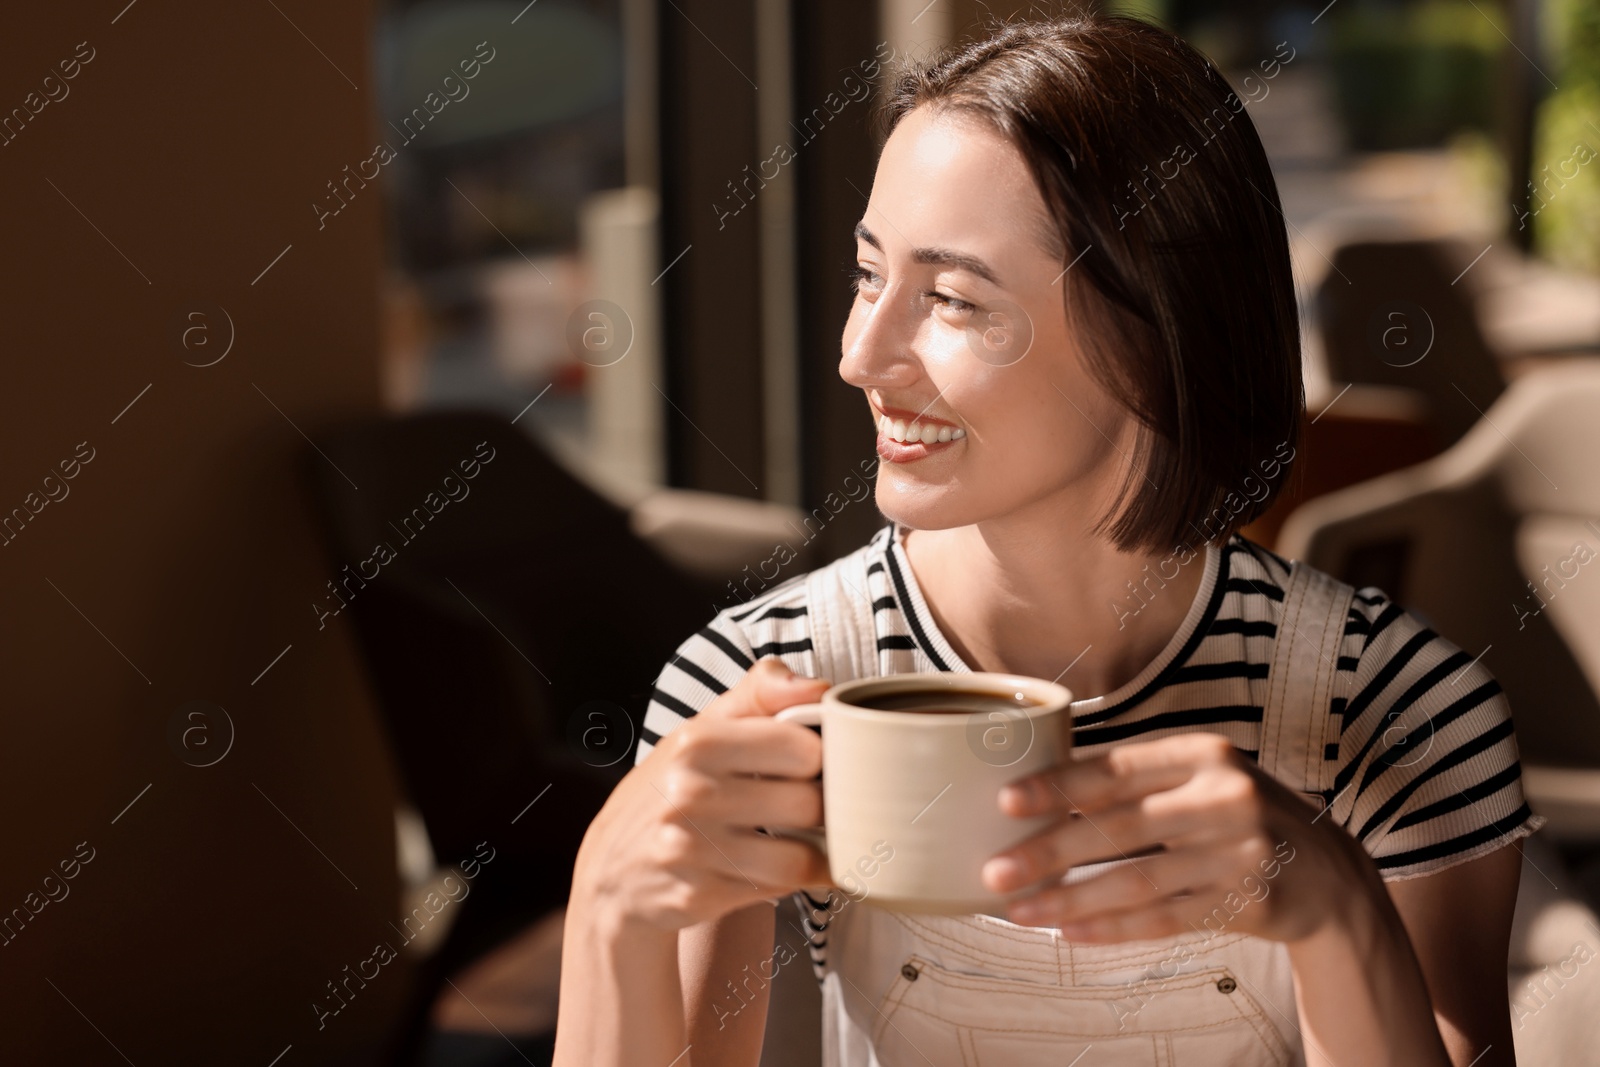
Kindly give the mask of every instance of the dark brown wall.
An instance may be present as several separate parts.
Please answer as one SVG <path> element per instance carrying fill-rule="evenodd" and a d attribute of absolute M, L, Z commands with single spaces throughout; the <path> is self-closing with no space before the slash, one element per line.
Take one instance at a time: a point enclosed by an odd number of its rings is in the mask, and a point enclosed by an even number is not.
<path fill-rule="evenodd" d="M 765 496 L 761 377 L 759 163 L 773 151 L 757 144 L 755 8 L 748 0 L 681 0 L 658 9 L 662 223 L 657 285 L 662 291 L 668 481 L 674 486 L 759 498 Z"/>
<path fill-rule="evenodd" d="M 15 11 L 0 39 L 0 112 L 68 92 L 12 128 L 0 152 L 0 308 L 6 357 L 0 395 L 0 516 L 31 503 L 41 510 L 0 542 L 0 661 L 6 728 L 0 766 L 6 829 L 0 915 L 43 899 L 44 880 L 85 841 L 94 858 L 0 948 L 0 1062 L 38 1064 L 267 1063 L 291 1044 L 282 1066 L 366 1062 L 359 1053 L 385 1025 L 406 980 L 398 959 L 319 1033 L 310 1003 L 327 981 L 369 954 L 395 910 L 391 771 L 344 625 L 318 632 L 310 605 L 328 576 L 296 478 L 304 431 L 377 405 L 378 187 L 370 185 L 320 232 L 311 205 L 331 178 L 371 154 L 370 5 L 153 3 L 100 0 Z M 187 765 L 167 737 L 171 716 L 191 699 L 222 705 L 237 730 L 230 752 L 209 768 Z M 184 350 L 181 316 L 207 303 L 227 310 L 237 333 L 231 352 L 213 367 L 190 367 L 219 355 L 227 326 L 212 311 L 210 347 Z M 70 79 L 43 83 L 83 42 L 94 57 Z M 44 479 L 81 446 L 91 458 L 70 481 Z M 225 730 L 214 719 L 209 732 L 214 751 Z"/>
<path fill-rule="evenodd" d="M 840 378 L 841 338 L 853 299 L 845 271 L 855 263 L 853 228 L 862 217 L 871 191 L 879 149 L 871 120 L 877 97 L 851 104 L 801 148 L 796 164 L 800 185 L 797 199 L 800 296 L 800 347 L 804 508 L 815 518 L 806 531 L 815 533 L 821 563 L 861 546 L 885 520 L 870 498 L 844 504 L 862 472 L 861 463 L 876 463 L 873 429 L 863 393 Z M 861 77 L 861 64 L 892 54 L 880 31 L 876 5 L 842 0 L 827 0 L 795 7 L 796 112 L 803 117 L 833 94 L 847 92 L 847 76 Z"/>

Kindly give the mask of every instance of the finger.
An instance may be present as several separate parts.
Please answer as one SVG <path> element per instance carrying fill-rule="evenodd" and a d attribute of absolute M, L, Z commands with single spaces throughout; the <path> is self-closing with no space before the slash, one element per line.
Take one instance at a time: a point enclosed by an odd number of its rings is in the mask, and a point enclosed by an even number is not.
<path fill-rule="evenodd" d="M 723 913 L 760 902 L 776 905 L 795 891 L 795 887 L 753 884 L 744 878 L 736 875 L 728 877 L 719 874 L 710 877 L 712 881 L 719 887 L 730 902 L 717 910 Z"/>
<path fill-rule="evenodd" d="M 1107 943 L 1164 938 L 1190 933 L 1218 932 L 1203 924 L 1213 917 L 1216 906 L 1213 898 L 1221 892 L 1220 887 L 1207 887 L 1190 895 L 1167 898 L 1132 909 L 1065 924 L 1058 927 L 1064 936 L 1073 941 L 1087 943 Z"/>
<path fill-rule="evenodd" d="M 713 700 L 700 714 L 718 718 L 769 716 L 794 705 L 815 702 L 832 684 L 826 679 L 814 679 L 795 674 L 778 658 L 769 656 L 758 660 L 733 687 Z"/>
<path fill-rule="evenodd" d="M 986 882 L 1002 893 L 1066 873 L 1071 867 L 1109 860 L 1125 859 L 1160 845 L 1171 847 L 1195 843 L 1191 839 L 1215 834 L 1214 815 L 1200 797 L 1174 799 L 1173 790 L 1092 814 L 1083 813 L 1053 825 L 990 859 L 982 870 Z"/>
<path fill-rule="evenodd" d="M 1117 746 L 1103 755 L 1079 760 L 1013 782 L 1000 792 L 1001 809 L 1014 816 L 1098 811 L 1182 784 L 1202 768 L 1229 765 L 1238 759 L 1237 751 L 1222 734 L 1192 733 Z"/>
<path fill-rule="evenodd" d="M 674 754 L 686 766 L 713 777 L 756 775 L 804 780 L 816 777 L 821 771 L 821 741 L 816 733 L 799 724 L 755 717 L 700 721 L 698 717 L 668 734 L 658 746 Z"/>
<path fill-rule="evenodd" d="M 1070 885 L 1053 885 L 1013 903 L 1009 910 L 1012 921 L 1032 925 L 1060 926 L 1065 923 L 1083 921 L 1156 903 L 1174 895 L 1197 892 L 1226 881 L 1243 869 L 1243 849 L 1239 847 L 1194 847 L 1137 858 Z"/>
<path fill-rule="evenodd" d="M 776 838 L 758 834 L 751 830 L 729 830 L 721 833 L 713 832 L 714 848 L 722 862 L 709 865 L 724 875 L 738 879 L 767 897 L 805 886 L 823 884 L 829 880 L 827 859 L 819 850 L 807 843 L 787 838 Z"/>
<path fill-rule="evenodd" d="M 709 823 L 746 829 L 762 826 L 793 827 L 815 827 L 823 822 L 822 792 L 819 783 L 778 777 L 754 778 L 714 777 L 695 771 L 666 775 L 661 784 L 663 793 L 674 806 L 703 825 Z"/>

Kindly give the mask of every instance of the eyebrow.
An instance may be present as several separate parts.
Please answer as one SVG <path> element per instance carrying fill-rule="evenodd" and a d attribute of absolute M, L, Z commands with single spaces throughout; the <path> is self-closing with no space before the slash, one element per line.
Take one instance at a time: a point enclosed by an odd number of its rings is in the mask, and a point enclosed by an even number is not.
<path fill-rule="evenodd" d="M 974 256 L 951 249 L 936 247 L 914 248 L 911 253 L 914 262 L 941 265 L 967 271 L 1000 288 L 1006 288 L 995 272 L 982 260 Z M 862 223 L 857 222 L 853 235 L 883 252 L 882 245 L 871 231 Z"/>

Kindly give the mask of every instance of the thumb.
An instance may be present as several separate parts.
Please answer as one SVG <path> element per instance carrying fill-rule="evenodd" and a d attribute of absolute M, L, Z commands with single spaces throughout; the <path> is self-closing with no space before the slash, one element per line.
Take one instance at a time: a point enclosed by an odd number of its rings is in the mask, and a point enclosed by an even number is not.
<path fill-rule="evenodd" d="M 726 705 L 719 710 L 727 717 L 771 716 L 791 706 L 817 701 L 832 684 L 826 679 L 815 679 L 793 673 L 778 657 L 766 657 L 756 662 L 739 682 L 718 700 Z"/>

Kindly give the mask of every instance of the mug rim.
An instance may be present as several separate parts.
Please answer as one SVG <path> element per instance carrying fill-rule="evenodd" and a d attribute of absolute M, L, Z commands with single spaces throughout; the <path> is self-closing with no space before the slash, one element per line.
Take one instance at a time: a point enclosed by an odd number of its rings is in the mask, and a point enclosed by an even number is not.
<path fill-rule="evenodd" d="M 884 687 L 885 691 L 938 687 L 953 689 L 986 689 L 997 696 L 1022 687 L 1044 697 L 1043 702 L 1029 707 L 1012 709 L 1016 714 L 1029 719 L 1039 719 L 1068 710 L 1074 698 L 1071 689 L 1056 682 L 1009 672 L 904 672 L 898 674 L 855 679 L 837 684 L 823 694 L 820 701 L 826 708 L 870 721 L 906 721 L 950 723 L 953 716 L 943 713 L 867 708 L 850 702 L 847 693 Z"/>

